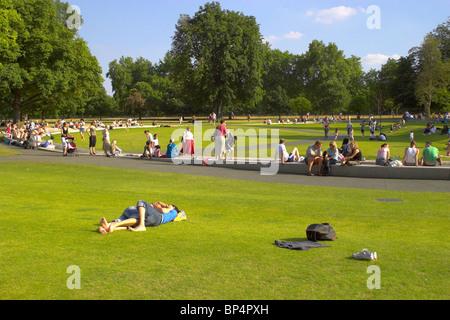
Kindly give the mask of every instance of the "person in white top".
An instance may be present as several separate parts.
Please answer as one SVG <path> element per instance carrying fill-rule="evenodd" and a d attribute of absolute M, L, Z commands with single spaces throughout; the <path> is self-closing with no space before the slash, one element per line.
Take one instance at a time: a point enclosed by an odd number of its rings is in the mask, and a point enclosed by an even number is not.
<path fill-rule="evenodd" d="M 102 132 L 103 138 L 103 145 L 104 155 L 106 156 L 110 150 L 111 149 L 110 140 L 110 135 L 109 131 L 107 127 L 106 126 Z"/>
<path fill-rule="evenodd" d="M 410 147 L 406 148 L 402 162 L 403 165 L 408 166 L 418 166 L 418 157 L 419 151 L 416 147 L 416 143 L 415 141 L 411 141 L 410 143 Z"/>
<path fill-rule="evenodd" d="M 376 165 L 380 165 L 385 166 L 389 164 L 390 154 L 390 152 L 388 144 L 384 143 L 378 151 L 376 161 Z"/>
<path fill-rule="evenodd" d="M 349 137 L 352 132 L 352 128 L 353 130 L 351 121 L 349 118 L 347 125 L 347 133 Z"/>
<path fill-rule="evenodd" d="M 180 153 L 191 155 L 192 155 L 195 153 L 194 148 L 194 139 L 193 135 L 191 131 L 191 127 L 189 126 L 188 126 L 186 131 L 183 133 L 182 140 L 183 138 L 182 144 L 182 148 Z"/>
<path fill-rule="evenodd" d="M 300 158 L 299 155 L 298 149 L 294 147 L 290 153 L 287 152 L 285 144 L 285 139 L 280 139 L 280 142 L 277 149 L 276 156 L 280 158 L 281 164 L 283 165 L 288 162 L 298 162 Z"/>
<path fill-rule="evenodd" d="M 225 146 L 225 157 L 227 158 L 231 157 L 232 159 L 234 156 L 234 148 L 235 142 L 237 139 L 237 137 L 232 134 L 230 130 L 227 130 Z"/>

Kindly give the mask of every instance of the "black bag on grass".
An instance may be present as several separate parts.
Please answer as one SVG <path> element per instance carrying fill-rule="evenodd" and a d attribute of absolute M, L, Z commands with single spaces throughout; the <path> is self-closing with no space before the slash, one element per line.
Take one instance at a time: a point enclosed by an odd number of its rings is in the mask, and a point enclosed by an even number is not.
<path fill-rule="evenodd" d="M 327 223 L 323 223 L 321 224 L 311 224 L 306 230 L 307 239 L 311 241 L 334 241 L 336 236 L 336 232 L 334 230 L 332 226 Z"/>

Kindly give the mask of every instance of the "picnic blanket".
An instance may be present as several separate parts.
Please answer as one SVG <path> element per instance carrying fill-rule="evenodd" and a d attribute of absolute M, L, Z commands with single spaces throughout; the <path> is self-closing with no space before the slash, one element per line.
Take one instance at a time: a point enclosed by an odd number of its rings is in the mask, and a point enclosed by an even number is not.
<path fill-rule="evenodd" d="M 330 247 L 330 246 L 307 240 L 308 241 L 301 241 L 297 242 L 291 241 L 288 242 L 275 240 L 275 243 L 278 247 L 293 250 L 299 250 L 306 251 L 310 249 L 311 248 L 326 247 Z"/>

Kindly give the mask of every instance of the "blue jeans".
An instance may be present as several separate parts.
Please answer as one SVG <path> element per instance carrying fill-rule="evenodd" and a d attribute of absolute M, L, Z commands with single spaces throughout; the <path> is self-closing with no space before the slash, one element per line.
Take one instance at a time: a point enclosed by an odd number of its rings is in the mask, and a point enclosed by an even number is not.
<path fill-rule="evenodd" d="M 154 227 L 161 225 L 162 221 L 163 221 L 163 217 L 162 213 L 159 212 L 144 200 L 139 200 L 136 206 L 137 208 L 142 207 L 145 209 L 145 226 Z"/>
<path fill-rule="evenodd" d="M 126 208 L 120 217 L 120 218 L 114 220 L 111 222 L 121 222 L 125 220 L 133 218 L 135 219 L 139 219 L 139 213 L 137 207 L 133 206 L 131 207 Z"/>

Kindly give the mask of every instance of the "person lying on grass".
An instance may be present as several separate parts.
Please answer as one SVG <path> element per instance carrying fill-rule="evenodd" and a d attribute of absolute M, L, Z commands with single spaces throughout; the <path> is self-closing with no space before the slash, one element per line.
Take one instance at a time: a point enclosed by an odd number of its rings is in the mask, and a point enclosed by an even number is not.
<path fill-rule="evenodd" d="M 136 206 L 126 208 L 120 217 L 108 223 L 105 217 L 102 217 L 98 231 L 103 234 L 110 233 L 119 230 L 129 230 L 137 232 L 140 231 L 146 231 L 146 227 L 156 227 L 169 222 L 186 220 L 185 212 L 177 208 L 177 206 L 160 202 L 155 202 L 150 204 L 143 200 L 139 200 Z"/>

